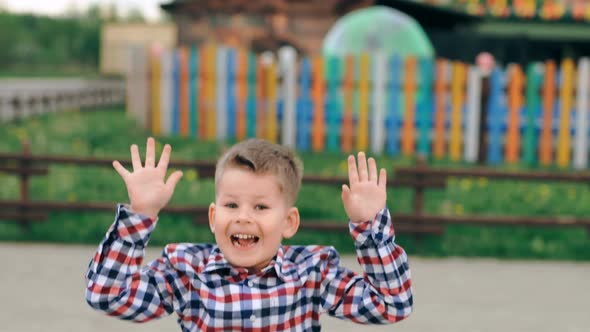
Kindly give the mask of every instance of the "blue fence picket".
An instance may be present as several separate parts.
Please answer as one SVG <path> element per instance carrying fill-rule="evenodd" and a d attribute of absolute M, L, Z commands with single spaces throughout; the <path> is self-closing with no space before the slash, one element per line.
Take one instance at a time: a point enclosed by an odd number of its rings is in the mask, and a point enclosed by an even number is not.
<path fill-rule="evenodd" d="M 256 86 L 257 82 L 256 73 L 257 64 L 256 59 L 256 55 L 249 53 L 248 56 L 247 89 L 246 121 L 246 134 L 248 138 L 252 138 L 256 136 L 256 109 L 257 105 Z"/>
<path fill-rule="evenodd" d="M 227 134 L 229 139 L 235 139 L 236 135 L 237 102 L 236 97 L 236 50 L 232 48 L 227 50 L 227 70 L 226 85 L 227 93 L 226 91 L 227 101 Z"/>
<path fill-rule="evenodd" d="M 311 65 L 308 58 L 303 58 L 301 64 L 299 82 L 299 86 L 300 96 L 297 102 L 297 145 L 300 150 L 307 151 L 310 149 L 310 133 L 312 113 L 312 102 L 310 94 L 311 78 Z"/>
<path fill-rule="evenodd" d="M 488 133 L 489 137 L 488 154 L 488 161 L 492 164 L 498 164 L 502 162 L 502 135 L 505 130 L 504 125 L 504 113 L 505 104 L 502 99 L 503 97 L 503 74 L 498 68 L 492 72 L 490 80 L 490 92 L 488 108 Z"/>
<path fill-rule="evenodd" d="M 426 58 L 421 58 L 419 61 L 419 75 L 420 79 L 419 84 L 419 96 L 417 108 L 417 114 L 418 138 L 417 151 L 420 155 L 427 156 L 430 154 L 430 132 L 433 123 L 432 118 L 434 114 L 433 109 L 432 87 L 433 85 L 433 60 Z"/>
<path fill-rule="evenodd" d="M 327 149 L 332 152 L 339 151 L 339 131 L 341 127 L 341 113 L 340 100 L 338 92 L 341 76 L 341 62 L 339 57 L 331 57 L 327 59 L 327 71 L 325 76 L 327 81 L 326 115 L 327 143 Z"/>
<path fill-rule="evenodd" d="M 396 155 L 400 153 L 400 144 L 401 112 L 400 108 L 401 82 L 402 59 L 399 56 L 395 55 L 390 58 L 389 65 L 389 101 L 386 119 L 387 137 L 386 135 L 387 145 L 387 152 L 392 155 Z"/>

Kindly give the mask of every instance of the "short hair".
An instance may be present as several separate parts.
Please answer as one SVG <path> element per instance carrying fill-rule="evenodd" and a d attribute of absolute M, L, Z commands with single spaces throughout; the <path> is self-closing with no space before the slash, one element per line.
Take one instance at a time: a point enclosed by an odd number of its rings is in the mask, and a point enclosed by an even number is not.
<path fill-rule="evenodd" d="M 281 192 L 285 197 L 288 204 L 294 205 L 297 199 L 297 196 L 300 189 L 303 172 L 303 165 L 301 161 L 291 149 L 285 146 L 254 138 L 243 141 L 233 146 L 219 158 L 216 166 L 215 175 L 215 188 L 217 196 L 217 187 L 225 169 L 232 168 L 240 168 L 249 170 L 256 174 L 271 174 L 276 176 L 278 180 Z"/>

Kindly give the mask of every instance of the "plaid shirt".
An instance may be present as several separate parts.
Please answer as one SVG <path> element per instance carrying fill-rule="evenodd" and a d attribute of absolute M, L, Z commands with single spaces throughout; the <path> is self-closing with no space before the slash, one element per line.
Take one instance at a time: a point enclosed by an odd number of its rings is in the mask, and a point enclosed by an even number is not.
<path fill-rule="evenodd" d="M 120 318 L 142 322 L 176 312 L 181 331 L 320 331 L 319 315 L 323 313 L 358 323 L 376 324 L 400 321 L 411 313 L 413 300 L 409 267 L 405 250 L 394 243 L 394 233 L 388 209 L 384 209 L 370 222 L 349 225 L 351 235 L 354 239 L 358 260 L 364 271 L 364 278 L 339 265 L 339 255 L 333 247 L 310 246 L 281 246 L 275 258 L 267 267 L 257 274 L 248 274 L 247 269 L 232 267 L 215 244 L 170 244 L 165 247 L 161 257 L 141 268 L 145 247 L 157 222 L 144 216 L 132 213 L 125 205 L 119 205 L 116 220 L 100 245 L 88 268 L 86 300 L 94 308 Z"/>

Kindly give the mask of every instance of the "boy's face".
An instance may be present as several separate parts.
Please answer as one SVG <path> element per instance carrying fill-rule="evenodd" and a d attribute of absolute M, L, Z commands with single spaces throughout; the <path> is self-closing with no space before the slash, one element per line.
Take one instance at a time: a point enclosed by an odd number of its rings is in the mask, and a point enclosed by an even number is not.
<path fill-rule="evenodd" d="M 248 268 L 250 273 L 255 273 L 267 266 L 276 254 L 283 238 L 288 238 L 294 235 L 299 225 L 299 214 L 297 208 L 288 206 L 284 195 L 281 191 L 276 176 L 269 174 L 256 174 L 248 170 L 237 168 L 229 168 L 224 171 L 217 185 L 216 201 L 209 206 L 209 220 L 211 229 L 215 236 L 217 244 L 229 263 L 235 266 Z"/>

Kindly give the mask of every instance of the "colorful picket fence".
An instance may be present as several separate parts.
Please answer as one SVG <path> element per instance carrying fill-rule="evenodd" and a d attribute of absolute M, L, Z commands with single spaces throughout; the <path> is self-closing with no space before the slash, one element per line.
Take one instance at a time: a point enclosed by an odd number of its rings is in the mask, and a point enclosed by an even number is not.
<path fill-rule="evenodd" d="M 290 50 L 278 53 L 276 58 L 223 47 L 182 47 L 175 50 L 152 51 L 136 50 L 132 54 L 131 70 L 128 76 L 128 106 L 132 112 L 141 116 L 155 135 L 179 135 L 202 140 L 241 140 L 251 137 L 260 137 L 305 151 L 340 151 L 367 150 L 380 154 L 413 156 L 417 154 L 453 160 L 477 161 L 480 145 L 480 129 L 487 131 L 486 154 L 488 164 L 523 162 L 548 166 L 586 168 L 588 161 L 588 102 L 590 70 L 590 59 L 583 58 L 577 64 L 569 58 L 558 65 L 552 61 L 529 65 L 525 68 L 515 65 L 495 69 L 489 79 L 488 104 L 482 105 L 482 76 L 477 68 L 468 64 L 440 59 L 401 58 L 396 56 L 368 55 L 341 58 L 316 56 L 299 58 Z"/>

